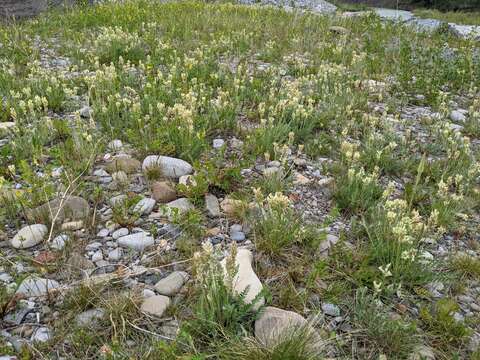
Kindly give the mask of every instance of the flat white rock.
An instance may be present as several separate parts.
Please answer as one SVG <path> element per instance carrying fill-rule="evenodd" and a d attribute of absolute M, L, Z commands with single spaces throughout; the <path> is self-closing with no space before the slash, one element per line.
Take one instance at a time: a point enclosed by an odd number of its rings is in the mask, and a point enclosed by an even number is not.
<path fill-rule="evenodd" d="M 166 309 L 170 306 L 171 300 L 166 296 L 160 295 L 156 295 L 145 298 L 141 306 L 141 311 L 142 311 L 150 315 L 161 317 L 164 313 Z"/>
<path fill-rule="evenodd" d="M 178 178 L 181 176 L 191 174 L 193 170 L 192 166 L 187 162 L 181 159 L 166 156 L 154 155 L 150 155 L 145 158 L 142 165 L 143 172 L 150 168 L 158 168 L 160 172 L 163 177 L 174 178 Z"/>
<path fill-rule="evenodd" d="M 49 291 L 60 287 L 60 285 L 57 281 L 49 279 L 34 277 L 29 277 L 22 281 L 15 294 L 23 294 L 27 297 L 37 297 L 46 295 Z"/>
<path fill-rule="evenodd" d="M 147 215 L 151 213 L 156 203 L 156 201 L 152 198 L 143 198 L 134 206 L 133 211 L 138 214 L 143 215 Z"/>
<path fill-rule="evenodd" d="M 48 229 L 45 225 L 41 224 L 34 224 L 36 225 L 31 225 L 23 227 L 13 238 L 10 243 L 12 247 L 19 249 L 23 249 L 32 247 L 42 242 L 44 238 L 48 233 Z"/>
<path fill-rule="evenodd" d="M 154 245 L 154 241 L 153 237 L 149 236 L 143 232 L 135 233 L 118 238 L 118 244 L 123 247 L 132 249 L 138 251 L 143 251 L 148 248 Z"/>
<path fill-rule="evenodd" d="M 162 279 L 156 283 L 155 288 L 159 294 L 169 296 L 175 295 L 181 289 L 185 282 L 188 277 L 188 273 L 181 271 L 174 271 L 166 277 Z"/>

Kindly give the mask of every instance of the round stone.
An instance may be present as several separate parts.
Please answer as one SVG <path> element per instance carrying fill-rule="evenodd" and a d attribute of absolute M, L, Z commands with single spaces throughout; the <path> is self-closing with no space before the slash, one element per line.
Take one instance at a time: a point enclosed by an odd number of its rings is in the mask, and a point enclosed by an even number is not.
<path fill-rule="evenodd" d="M 10 242 L 12 247 L 19 249 L 23 249 L 32 247 L 38 244 L 43 241 L 48 232 L 48 228 L 42 224 L 34 224 L 36 225 L 31 225 L 23 227 L 14 237 Z"/>

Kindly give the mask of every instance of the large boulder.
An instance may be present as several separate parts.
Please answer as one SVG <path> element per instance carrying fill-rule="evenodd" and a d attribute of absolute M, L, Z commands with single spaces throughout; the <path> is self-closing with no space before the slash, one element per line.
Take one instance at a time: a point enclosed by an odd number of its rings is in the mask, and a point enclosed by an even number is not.
<path fill-rule="evenodd" d="M 89 216 L 90 210 L 90 206 L 86 200 L 77 196 L 69 196 L 64 199 L 58 198 L 52 200 L 34 209 L 27 210 L 26 214 L 28 219 L 31 221 L 35 221 L 42 222 L 46 221 L 50 222 L 54 219 L 58 222 L 62 222 L 66 219 L 74 220 L 84 220 Z"/>
<path fill-rule="evenodd" d="M 192 166 L 187 162 L 181 159 L 166 156 L 154 155 L 150 155 L 145 158 L 142 165 L 143 172 L 147 172 L 150 170 L 158 170 L 160 176 L 167 178 L 178 178 L 185 175 L 191 174 L 193 170 Z"/>
<path fill-rule="evenodd" d="M 142 232 L 139 232 L 120 237 L 117 241 L 119 246 L 131 249 L 140 252 L 154 245 L 154 239 L 146 233 Z"/>
<path fill-rule="evenodd" d="M 18 249 L 30 248 L 38 244 L 43 241 L 48 232 L 48 228 L 42 224 L 35 224 L 33 225 L 25 226 L 16 234 L 10 242 L 11 246 Z"/>
<path fill-rule="evenodd" d="M 273 307 L 266 307 L 259 318 L 255 322 L 255 336 L 260 343 L 268 348 L 272 348 L 289 339 L 294 334 L 297 336 L 308 336 L 308 347 L 311 349 L 319 349 L 323 346 L 321 340 L 318 334 L 308 321 L 300 315 L 292 311 L 288 311 Z"/>
<path fill-rule="evenodd" d="M 48 294 L 48 292 L 57 288 L 61 286 L 57 281 L 33 276 L 24 279 L 16 291 L 16 294 L 22 294 L 27 297 L 35 297 L 44 296 Z"/>

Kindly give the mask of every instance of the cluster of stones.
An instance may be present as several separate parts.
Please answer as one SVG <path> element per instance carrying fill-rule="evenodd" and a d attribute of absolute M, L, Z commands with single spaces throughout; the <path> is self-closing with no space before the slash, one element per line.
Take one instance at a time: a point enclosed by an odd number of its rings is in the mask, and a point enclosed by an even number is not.
<path fill-rule="evenodd" d="M 69 245 L 76 249 L 78 242 L 85 243 L 83 252 L 72 251 L 67 264 L 93 279 L 114 271 L 121 262 L 124 266 L 140 268 L 149 251 L 156 247 L 163 250 L 174 250 L 175 240 L 181 233 L 181 229 L 171 223 L 173 211 L 184 212 L 195 208 L 188 198 L 178 196 L 177 185 L 192 186 L 195 182 L 193 167 L 183 160 L 166 156 L 150 155 L 141 162 L 128 154 L 128 147 L 119 140 L 113 140 L 107 145 L 110 152 L 104 156 L 103 163 L 96 167 L 87 178 L 103 187 L 112 194 L 104 203 L 97 207 L 94 220 L 98 223 L 94 238 L 87 232 L 94 213 L 88 201 L 81 197 L 71 195 L 58 197 L 36 208 L 26 211 L 26 218 L 30 224 L 21 228 L 8 242 L 11 247 L 20 251 L 33 251 L 35 261 L 41 264 L 53 262 Z M 250 248 L 253 244 L 246 238 L 251 230 L 248 224 L 230 223 L 228 219 L 232 218 L 240 201 L 230 198 L 218 199 L 214 194 L 206 193 L 204 211 L 212 226 L 208 227 L 206 240 L 213 245 L 222 247 L 230 241 Z M 46 296 L 55 292 L 63 292 L 69 287 L 60 281 L 35 275 L 27 276 L 17 289 L 10 274 L 2 273 L 1 280 L 13 291 L 23 298 L 20 302 L 22 309 L 10 315 L 6 319 L 18 325 L 24 322 L 35 322 L 33 316 Z M 178 270 L 168 273 L 162 273 L 161 278 L 151 276 L 143 284 L 133 280 L 135 286 L 140 285 L 143 290 L 141 309 L 147 316 L 161 318 L 190 277 L 186 272 Z M 281 339 L 283 330 L 293 325 L 311 326 L 304 318 L 297 314 L 268 306 L 257 322 L 255 330 L 258 339 L 266 344 L 275 344 L 274 338 Z M 235 280 L 235 290 L 239 293 L 247 290 L 246 301 L 251 302 L 264 288 L 252 268 L 253 253 L 245 248 L 240 248 L 236 259 L 239 270 Z M 242 174 L 247 181 L 252 181 L 260 177 L 284 177 L 284 167 L 279 161 L 267 161 L 252 168 L 242 170 Z M 77 326 L 92 326 L 105 316 L 105 309 L 93 308 L 79 314 L 76 319 Z M 323 178 L 312 174 L 315 170 L 310 167 L 305 176 L 300 172 L 294 172 L 294 182 L 298 187 L 319 186 Z M 114 221 L 114 209 L 129 206 L 126 211 L 137 216 L 133 226 L 122 226 Z M 30 334 L 30 341 L 46 341 L 52 336 L 52 330 L 46 326 L 41 326 Z M 222 139 L 214 139 L 213 144 L 214 151 L 228 146 L 238 150 L 242 145 L 241 141 L 232 139 L 227 142 Z M 290 154 L 289 161 L 294 168 L 305 169 L 306 161 Z M 329 234 L 319 252 L 326 254 L 330 246 L 336 242 L 334 235 Z M 179 324 L 170 324 L 169 335 L 174 337 Z M 139 200 L 133 204 L 128 202 L 131 193 L 138 194 Z M 83 108 L 80 115 L 87 117 L 91 115 L 91 109 Z M 257 309 L 265 303 L 262 297 L 255 305 Z M 13 343 L 17 340 L 9 334 L 3 334 Z M 156 234 L 150 233 L 153 224 L 157 228 Z M 29 273 L 31 269 L 27 267 L 19 271 Z M 156 180 L 146 181 L 154 173 Z M 275 329 L 267 330 L 274 324 Z"/>

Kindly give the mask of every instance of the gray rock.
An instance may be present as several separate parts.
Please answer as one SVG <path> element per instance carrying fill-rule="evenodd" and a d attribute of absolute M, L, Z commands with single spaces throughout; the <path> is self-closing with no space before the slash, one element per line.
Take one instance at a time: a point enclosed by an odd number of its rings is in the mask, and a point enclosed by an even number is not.
<path fill-rule="evenodd" d="M 94 251 L 102 247 L 102 243 L 98 242 L 93 242 L 87 245 L 86 244 L 85 250 L 88 251 Z"/>
<path fill-rule="evenodd" d="M 214 139 L 213 142 L 213 147 L 214 149 L 218 149 L 222 147 L 225 143 L 226 142 L 222 139 Z"/>
<path fill-rule="evenodd" d="M 232 226 L 231 224 L 229 231 L 230 229 L 230 234 L 237 232 L 241 232 L 243 229 L 242 225 L 238 224 L 233 224 Z"/>
<path fill-rule="evenodd" d="M 155 293 L 155 292 L 149 289 L 145 288 L 142 293 L 143 297 L 146 298 L 157 295 Z"/>
<path fill-rule="evenodd" d="M 47 342 L 52 336 L 51 331 L 46 327 L 38 327 L 33 333 L 31 337 L 31 341 L 34 342 Z"/>
<path fill-rule="evenodd" d="M 123 249 L 121 248 L 116 248 L 108 253 L 108 260 L 113 261 L 117 261 L 121 259 L 123 255 Z"/>
<path fill-rule="evenodd" d="M 0 273 L 0 282 L 7 283 L 9 283 L 13 281 L 13 277 L 7 273 Z"/>
<path fill-rule="evenodd" d="M 411 20 L 414 16 L 412 12 L 408 11 L 391 9 L 379 8 L 375 8 L 374 10 L 377 15 L 382 19 L 387 20 L 404 22 L 405 21 Z"/>
<path fill-rule="evenodd" d="M 69 240 L 69 236 L 65 234 L 62 234 L 55 237 L 50 244 L 50 248 L 54 249 L 55 250 L 62 250 L 65 246 L 66 244 Z"/>
<path fill-rule="evenodd" d="M 331 316 L 336 317 L 340 316 L 340 309 L 337 305 L 330 303 L 323 303 L 321 307 L 323 312 L 327 315 Z"/>
<path fill-rule="evenodd" d="M 188 198 L 181 198 L 176 200 L 175 200 L 166 204 L 166 207 L 170 209 L 178 209 L 180 213 L 184 213 L 195 208 Z"/>
<path fill-rule="evenodd" d="M 92 116 L 93 112 L 92 108 L 88 106 L 85 106 L 81 108 L 79 112 L 81 117 L 84 118 L 90 118 Z"/>
<path fill-rule="evenodd" d="M 232 232 L 230 236 L 231 240 L 232 240 L 236 242 L 243 242 L 246 238 L 245 234 L 242 232 L 234 232 L 233 234 Z"/>
<path fill-rule="evenodd" d="M 336 236 L 332 234 L 327 234 L 325 240 L 321 242 L 318 249 L 319 253 L 324 254 L 333 246 L 339 241 L 339 238 Z"/>
<path fill-rule="evenodd" d="M 450 124 L 450 129 L 456 132 L 460 132 L 465 128 L 462 125 L 454 124 Z"/>
<path fill-rule="evenodd" d="M 446 24 L 445 22 L 435 19 L 429 19 L 413 18 L 407 23 L 410 25 L 418 31 L 429 33 L 433 33 L 442 29 Z"/>
<path fill-rule="evenodd" d="M 143 198 L 134 206 L 133 211 L 138 214 L 143 215 L 147 215 L 151 213 L 156 203 L 155 199 L 149 198 Z"/>
<path fill-rule="evenodd" d="M 188 277 L 188 273 L 181 271 L 175 271 L 170 274 L 156 283 L 155 288 L 158 293 L 162 295 L 171 296 L 175 295 L 181 289 Z"/>
<path fill-rule="evenodd" d="M 450 119 L 455 122 L 458 123 L 462 123 L 466 121 L 466 117 L 463 113 L 463 112 L 457 110 L 453 110 L 450 114 Z"/>
<path fill-rule="evenodd" d="M 57 281 L 43 278 L 35 277 L 31 277 L 24 279 L 18 288 L 15 294 L 23 294 L 27 297 L 37 297 L 46 295 L 49 291 L 60 287 L 60 285 Z"/>
<path fill-rule="evenodd" d="M 282 7 L 286 9 L 296 8 L 300 9 L 309 10 L 316 13 L 323 14 L 332 14 L 336 12 L 337 7 L 331 3 L 324 0 L 260 0 L 239 0 L 237 1 L 242 4 L 253 5 L 261 4 L 259 5 L 266 5 Z"/>
<path fill-rule="evenodd" d="M 448 23 L 449 27 L 453 33 L 457 36 L 465 39 L 470 38 L 476 40 L 480 40 L 480 26 L 470 25 L 461 25 L 453 23 Z"/>
<path fill-rule="evenodd" d="M 192 174 L 193 170 L 191 165 L 185 161 L 180 159 L 166 156 L 150 155 L 145 158 L 142 165 L 142 168 L 144 172 L 151 168 L 158 168 L 158 169 L 163 177 L 172 178 L 178 178 L 184 175 Z"/>
<path fill-rule="evenodd" d="M 90 309 L 83 312 L 77 315 L 75 319 L 77 326 L 84 327 L 88 327 L 96 325 L 100 319 L 101 320 L 105 315 L 105 311 L 103 309 L 99 308 L 94 308 L 96 309 Z"/>
<path fill-rule="evenodd" d="M 28 219 L 42 221 L 47 220 L 52 222 L 55 217 L 55 221 L 63 223 L 66 218 L 68 218 L 73 221 L 86 219 L 90 212 L 90 206 L 86 200 L 77 196 L 70 196 L 62 200 L 61 198 L 54 199 L 32 210 L 27 210 L 26 214 Z"/>
<path fill-rule="evenodd" d="M 93 173 L 94 176 L 101 177 L 110 177 L 110 174 L 107 172 L 102 168 L 95 170 Z"/>
<path fill-rule="evenodd" d="M 97 233 L 97 237 L 101 238 L 105 238 L 105 237 L 109 236 L 110 232 L 108 229 L 104 228 L 102 229 Z M 128 235 L 128 232 L 127 233 Z"/>
<path fill-rule="evenodd" d="M 48 232 L 48 228 L 42 224 L 34 224 L 36 225 L 31 225 L 23 227 L 13 238 L 10 242 L 11 246 L 18 249 L 23 249 L 32 247 L 38 244 L 43 241 Z"/>
<path fill-rule="evenodd" d="M 97 262 L 103 260 L 103 255 L 101 250 L 97 250 L 92 256 L 91 260 L 94 262 Z"/>
<path fill-rule="evenodd" d="M 170 306 L 171 300 L 166 296 L 158 295 L 148 297 L 144 300 L 141 306 L 141 310 L 149 315 L 161 317 L 164 313 L 166 309 Z"/>
<path fill-rule="evenodd" d="M 210 217 L 220 217 L 221 215 L 220 206 L 217 197 L 211 194 L 206 194 L 205 197 L 205 206 L 207 213 Z"/>
<path fill-rule="evenodd" d="M 118 240 L 118 244 L 123 247 L 129 248 L 133 250 L 139 251 L 143 251 L 148 248 L 154 245 L 154 241 L 153 237 L 149 236 L 143 232 L 136 233 L 121 237 Z"/>
<path fill-rule="evenodd" d="M 126 228 L 120 228 L 112 233 L 112 238 L 115 240 L 119 239 L 120 237 L 125 236 L 129 234 L 129 230 Z"/>
<path fill-rule="evenodd" d="M 284 341 L 289 338 L 289 335 L 302 329 L 304 329 L 306 334 L 310 339 L 309 347 L 313 349 L 319 348 L 322 345 L 320 339 L 314 328 L 309 324 L 307 320 L 297 313 L 269 306 L 265 308 L 263 312 L 255 322 L 255 337 L 261 344 L 269 348 L 276 347 Z"/>

